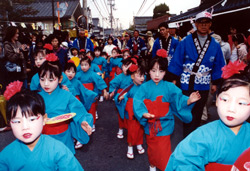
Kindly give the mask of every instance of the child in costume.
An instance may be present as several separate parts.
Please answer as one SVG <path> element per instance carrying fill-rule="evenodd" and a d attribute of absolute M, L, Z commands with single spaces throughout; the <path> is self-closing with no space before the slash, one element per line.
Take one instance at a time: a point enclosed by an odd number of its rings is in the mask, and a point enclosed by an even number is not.
<path fill-rule="evenodd" d="M 144 131 L 142 126 L 134 116 L 133 107 L 133 98 L 135 94 L 138 90 L 141 85 L 144 81 L 145 70 L 142 66 L 135 64 L 133 64 L 128 68 L 127 73 L 131 78 L 133 81 L 132 87 L 128 90 L 128 92 L 121 95 L 117 94 L 116 99 L 118 98 L 118 103 L 116 103 L 117 107 L 122 118 L 126 119 L 127 128 L 128 132 L 127 133 L 127 140 L 128 146 L 127 157 L 130 159 L 134 159 L 133 146 L 137 145 L 137 150 L 139 154 L 143 154 L 145 151 L 143 147 L 142 148 L 143 141 L 143 137 Z"/>
<path fill-rule="evenodd" d="M 40 95 L 35 92 L 28 90 L 21 90 L 22 82 L 15 82 L 10 85 L 12 89 L 10 92 L 14 91 L 15 95 L 7 93 L 8 87 L 5 93 L 7 100 L 9 98 L 11 99 L 8 102 L 7 109 L 8 119 L 12 128 L 13 133 L 16 138 L 16 140 L 3 149 L 0 153 L 0 170 L 7 170 L 11 171 L 20 170 L 35 170 L 39 171 L 46 170 L 84 170 L 73 154 L 63 143 L 47 135 L 41 134 L 47 117 L 45 113 L 45 105 L 43 99 Z M 12 97 L 7 97 L 7 96 L 12 96 Z M 17 90 L 13 90 L 15 88 Z"/>
<path fill-rule="evenodd" d="M 122 66 L 123 73 L 122 73 L 113 79 L 110 83 L 109 91 L 110 95 L 110 99 L 112 99 L 115 94 L 116 93 L 120 93 L 124 90 L 123 89 L 133 84 L 133 80 L 132 80 L 130 75 L 127 75 L 127 70 L 132 64 L 136 64 L 137 63 L 136 59 L 131 60 L 131 58 L 126 58 L 128 59 L 122 60 L 123 65 Z M 123 134 L 123 128 L 126 128 L 126 122 L 124 122 L 124 117 L 121 117 L 121 114 L 117 113 L 118 115 L 119 129 L 117 134 L 117 138 L 121 139 L 124 137 Z M 115 102 L 117 100 L 116 98 Z"/>
<path fill-rule="evenodd" d="M 81 101 L 87 111 L 90 110 L 91 105 L 95 102 L 98 96 L 98 94 L 93 91 L 86 89 L 76 77 L 75 78 L 76 72 L 76 67 L 74 62 L 70 60 L 69 60 L 66 65 L 64 71 L 66 75 L 74 87 L 76 91 L 76 98 Z M 77 149 L 81 148 L 83 145 L 78 141 L 77 140 L 75 147 Z"/>
<path fill-rule="evenodd" d="M 121 62 L 123 58 L 122 57 L 117 47 L 114 47 L 112 51 L 112 55 L 108 57 L 107 62 L 108 68 L 110 72 L 109 82 L 113 80 L 115 77 L 115 76 L 120 74 L 121 72 L 122 62 Z"/>
<path fill-rule="evenodd" d="M 44 98 L 46 108 L 46 112 L 49 118 L 55 117 L 63 114 L 72 113 L 76 113 L 76 116 L 71 120 L 64 122 L 56 124 L 47 124 L 44 126 L 43 133 L 51 136 L 59 140 L 65 144 L 73 153 L 75 153 L 74 142 L 74 138 L 82 144 L 88 143 L 89 139 L 89 135 L 91 135 L 91 128 L 93 121 L 92 117 L 86 110 L 82 103 L 78 100 L 69 92 L 62 89 L 60 85 L 61 79 L 62 70 L 59 63 L 57 56 L 51 56 L 51 58 L 44 62 L 39 71 L 40 83 L 42 90 L 38 93 Z"/>
<path fill-rule="evenodd" d="M 81 82 L 84 87 L 97 93 L 101 92 L 104 94 L 104 98 L 106 99 L 108 98 L 108 94 L 106 89 L 107 87 L 106 83 L 104 81 L 101 76 L 100 76 L 92 70 L 91 69 L 92 65 L 90 57 L 86 57 L 82 59 L 81 59 L 80 63 L 82 71 L 81 71 L 76 74 L 76 78 Z M 95 131 L 96 113 L 97 105 L 97 101 L 94 103 L 93 103 L 89 111 L 93 116 L 94 120 L 94 124 L 92 129 L 93 133 Z"/>
<path fill-rule="evenodd" d="M 174 118 L 173 114 L 177 115 L 183 122 L 191 122 L 192 118 L 191 112 L 193 105 L 189 105 L 200 99 L 200 96 L 198 92 L 194 92 L 188 97 L 182 94 L 182 91 L 176 86 L 172 83 L 163 80 L 164 76 L 165 76 L 168 65 L 167 55 L 166 50 L 162 49 L 157 51 L 157 55 L 151 62 L 149 66 L 149 74 L 151 79 L 142 85 L 137 92 L 134 97 L 133 106 L 135 116 L 143 127 L 146 135 L 146 140 L 148 148 L 147 150 L 150 166 L 150 171 L 156 170 L 156 167 L 161 170 L 165 170 L 170 154 L 171 156 L 171 148 L 170 135 L 172 134 L 174 127 Z"/>
<path fill-rule="evenodd" d="M 102 73 L 102 78 L 104 78 L 104 76 L 107 71 L 107 60 L 99 55 L 101 55 L 101 48 L 97 47 L 96 47 L 94 51 L 94 55 L 95 54 L 93 61 L 92 59 L 92 64 L 94 64 L 98 65 L 98 66 Z M 100 99 L 99 101 L 102 102 L 103 100 L 103 94 L 102 96 L 101 94 Z"/>
<path fill-rule="evenodd" d="M 236 61 L 233 63 L 229 62 L 229 64 L 222 68 L 223 73 L 222 74 L 223 82 L 218 92 L 216 103 L 218 114 L 220 119 L 207 124 L 198 128 L 183 140 L 179 143 L 169 160 L 166 170 L 207 170 L 230 170 L 236 160 L 243 151 L 250 147 L 250 124 L 246 122 L 250 114 L 250 90 L 249 83 L 250 69 L 242 62 Z"/>
<path fill-rule="evenodd" d="M 30 87 L 31 90 L 41 90 L 41 87 L 39 79 L 38 71 L 41 66 L 46 60 L 52 56 L 56 56 L 52 53 L 50 53 L 53 49 L 52 45 L 46 43 L 43 50 L 38 50 L 35 54 L 36 56 L 34 57 L 35 61 L 36 73 L 35 72 L 31 80 Z M 62 75 L 62 80 L 61 82 L 62 88 L 66 90 L 71 92 L 74 96 L 75 94 L 75 90 L 65 74 L 63 72 Z M 44 52 L 44 50 L 46 52 L 46 56 Z"/>

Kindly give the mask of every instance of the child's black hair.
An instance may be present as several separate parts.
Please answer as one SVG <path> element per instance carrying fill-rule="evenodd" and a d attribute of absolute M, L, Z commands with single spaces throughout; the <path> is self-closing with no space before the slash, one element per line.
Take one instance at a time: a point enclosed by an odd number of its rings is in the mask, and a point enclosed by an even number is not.
<path fill-rule="evenodd" d="M 223 92 L 229 90 L 231 88 L 233 88 L 243 86 L 248 86 L 248 87 L 250 91 L 250 66 L 246 66 L 244 70 L 245 71 L 240 72 L 240 74 L 235 74 L 229 78 L 228 79 L 224 79 L 218 89 L 217 95 L 218 95 Z"/>
<path fill-rule="evenodd" d="M 100 56 L 104 56 L 104 55 L 108 57 L 108 54 L 105 52 L 101 52 Z"/>
<path fill-rule="evenodd" d="M 39 74 L 39 78 L 44 77 L 47 73 L 48 71 L 50 75 L 48 76 L 51 78 L 58 77 L 58 79 L 60 79 L 62 74 L 62 68 L 60 63 L 58 59 L 57 61 L 45 61 L 41 66 L 38 73 Z"/>
<path fill-rule="evenodd" d="M 94 52 L 97 51 L 103 52 L 102 51 L 100 47 L 99 47 L 95 47 Z"/>
<path fill-rule="evenodd" d="M 91 67 L 91 59 L 88 57 L 86 56 L 80 60 L 80 64 L 84 61 L 86 61 Z"/>
<path fill-rule="evenodd" d="M 43 49 L 39 49 L 35 50 L 35 52 L 33 56 L 34 60 L 40 52 L 41 53 L 42 53 L 45 58 L 46 54 L 46 51 Z"/>
<path fill-rule="evenodd" d="M 67 62 L 64 69 L 64 73 L 66 70 L 71 70 L 72 67 L 76 73 L 76 67 L 74 63 L 68 62 Z"/>
<path fill-rule="evenodd" d="M 94 60 L 95 55 L 93 51 L 90 51 L 86 53 L 90 53 L 91 56 Z"/>
<path fill-rule="evenodd" d="M 8 121 L 9 121 L 16 116 L 18 108 L 20 108 L 22 115 L 26 117 L 35 115 L 36 116 L 39 114 L 44 115 L 45 113 L 45 104 L 43 99 L 37 92 L 28 90 L 22 90 L 13 96 L 12 96 L 7 103 L 7 117 Z"/>

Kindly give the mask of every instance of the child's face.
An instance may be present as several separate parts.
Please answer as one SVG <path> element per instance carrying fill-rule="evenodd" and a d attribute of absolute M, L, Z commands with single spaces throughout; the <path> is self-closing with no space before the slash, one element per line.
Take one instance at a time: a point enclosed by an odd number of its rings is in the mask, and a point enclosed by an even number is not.
<path fill-rule="evenodd" d="M 116 50 L 112 50 L 112 56 L 116 56 L 118 54 Z"/>
<path fill-rule="evenodd" d="M 122 66 L 122 70 L 125 75 L 127 74 L 128 67 L 131 65 L 127 65 L 123 64 Z"/>
<path fill-rule="evenodd" d="M 54 47 L 58 47 L 59 42 L 58 39 L 54 38 L 51 42 L 52 46 Z"/>
<path fill-rule="evenodd" d="M 16 117 L 11 119 L 10 122 L 10 123 L 14 136 L 18 139 L 26 144 L 30 149 L 30 147 L 34 147 L 38 141 L 42 131 L 43 127 L 43 126 L 45 123 L 45 117 L 44 117 L 40 114 L 37 116 L 26 116 L 28 117 L 22 116 L 22 113 L 20 107 L 17 110 Z"/>
<path fill-rule="evenodd" d="M 83 72 L 87 72 L 89 70 L 90 66 L 88 62 L 86 61 L 82 61 L 81 64 L 81 68 Z"/>
<path fill-rule="evenodd" d="M 99 57 L 101 53 L 99 50 L 95 50 L 97 51 L 94 51 L 96 57 Z"/>
<path fill-rule="evenodd" d="M 125 51 L 127 52 L 124 52 L 123 57 L 123 59 L 127 59 L 130 55 L 129 52 Z"/>
<path fill-rule="evenodd" d="M 73 68 L 71 68 L 67 70 L 66 69 L 65 73 L 69 80 L 72 80 L 75 76 L 76 73 Z"/>
<path fill-rule="evenodd" d="M 78 51 L 74 49 L 73 51 L 72 49 L 72 54 L 73 56 L 77 56 L 78 55 Z"/>
<path fill-rule="evenodd" d="M 37 68 L 41 68 L 40 67 L 44 62 L 45 60 L 46 62 L 46 59 L 44 55 L 42 54 L 44 53 L 38 53 L 36 57 L 35 58 L 35 64 Z"/>
<path fill-rule="evenodd" d="M 219 94 L 216 101 L 217 110 L 220 118 L 225 124 L 231 128 L 234 127 L 241 126 L 242 123 L 247 120 L 250 114 L 250 101 L 249 88 L 246 86 L 239 86 L 241 87 L 230 88 L 230 89 Z"/>
<path fill-rule="evenodd" d="M 149 74 L 150 72 L 150 76 L 152 80 L 156 83 L 159 83 L 163 78 L 166 72 L 167 71 L 161 70 L 160 71 L 159 64 L 157 63 L 155 63 L 153 67 L 150 71 Z"/>
<path fill-rule="evenodd" d="M 54 75 L 53 74 L 53 78 L 50 78 L 50 76 L 49 72 L 47 72 L 44 77 L 40 77 L 40 84 L 44 91 L 50 94 L 56 89 L 59 83 L 59 79 Z"/>
<path fill-rule="evenodd" d="M 139 72 L 135 72 L 131 77 L 133 81 L 136 85 L 141 85 L 143 83 L 145 78 L 143 74 L 142 76 Z"/>

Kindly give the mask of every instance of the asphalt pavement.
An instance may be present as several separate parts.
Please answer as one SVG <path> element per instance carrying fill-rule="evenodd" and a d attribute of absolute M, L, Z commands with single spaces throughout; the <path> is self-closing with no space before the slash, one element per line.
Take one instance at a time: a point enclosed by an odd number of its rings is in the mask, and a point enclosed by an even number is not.
<path fill-rule="evenodd" d="M 137 153 L 136 147 L 134 147 L 134 159 L 128 159 L 126 156 L 127 150 L 126 129 L 124 132 L 124 138 L 119 140 L 116 136 L 118 131 L 118 119 L 114 103 L 111 99 L 111 101 L 105 101 L 98 104 L 98 112 L 99 118 L 96 123 L 96 132 L 93 133 L 88 144 L 83 146 L 81 149 L 76 150 L 76 157 L 79 161 L 83 167 L 85 171 L 149 171 L 149 165 L 146 151 L 143 155 Z M 182 123 L 177 117 L 175 120 L 175 128 L 174 132 L 171 137 L 172 149 L 173 151 L 176 146 L 182 139 Z M 11 131 L 0 133 L 0 151 L 15 139 Z M 213 105 L 209 110 L 210 115 L 209 122 L 218 118 L 216 112 L 216 107 Z M 146 150 L 146 146 L 145 137 L 143 146 Z"/>

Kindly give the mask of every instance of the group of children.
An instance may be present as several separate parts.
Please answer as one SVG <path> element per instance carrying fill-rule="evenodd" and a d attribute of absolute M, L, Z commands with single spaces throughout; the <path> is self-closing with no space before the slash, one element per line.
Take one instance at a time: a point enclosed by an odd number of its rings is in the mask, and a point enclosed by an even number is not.
<path fill-rule="evenodd" d="M 114 99 L 117 108 L 119 127 L 117 138 L 124 138 L 123 129 L 127 129 L 127 140 L 128 146 L 127 157 L 132 160 L 134 156 L 133 146 L 136 146 L 138 153 L 142 155 L 145 151 L 142 145 L 144 133 L 146 134 L 147 152 L 151 171 L 162 170 L 206 170 L 212 170 L 220 168 L 231 168 L 240 154 L 250 146 L 248 133 L 250 129 L 250 125 L 246 121 L 250 114 L 250 76 L 249 68 L 236 62 L 224 68 L 223 75 L 224 80 L 219 90 L 216 103 L 220 119 L 198 128 L 181 142 L 172 153 L 170 138 L 174 128 L 174 114 L 185 123 L 191 122 L 192 118 L 191 111 L 194 103 L 200 99 L 199 91 L 194 92 L 188 97 L 182 94 L 181 90 L 173 83 L 166 81 L 168 64 L 167 53 L 164 49 L 158 50 L 155 56 L 151 61 L 147 69 L 141 65 L 140 57 L 130 55 L 127 49 L 121 52 L 115 46 L 109 56 L 96 47 L 93 53 L 73 49 L 71 58 L 62 69 L 57 56 L 50 52 L 50 45 L 46 45 L 45 49 L 37 51 L 35 55 L 35 64 L 38 72 L 33 76 L 30 86 L 30 90 L 20 90 L 20 84 L 15 83 L 7 88 L 5 95 L 11 94 L 7 107 L 7 112 L 14 135 L 17 139 L 5 148 L 0 154 L 0 167 L 4 170 L 35 170 L 84 170 L 74 156 L 76 149 L 89 142 L 89 137 L 95 130 L 95 123 L 98 116 L 96 112 L 98 98 L 102 96 L 106 99 Z M 53 124 L 46 124 L 47 120 L 68 113 L 76 113 L 72 119 Z M 13 87 L 19 87 L 18 90 L 13 91 Z M 14 156 L 17 160 L 13 163 Z"/>

